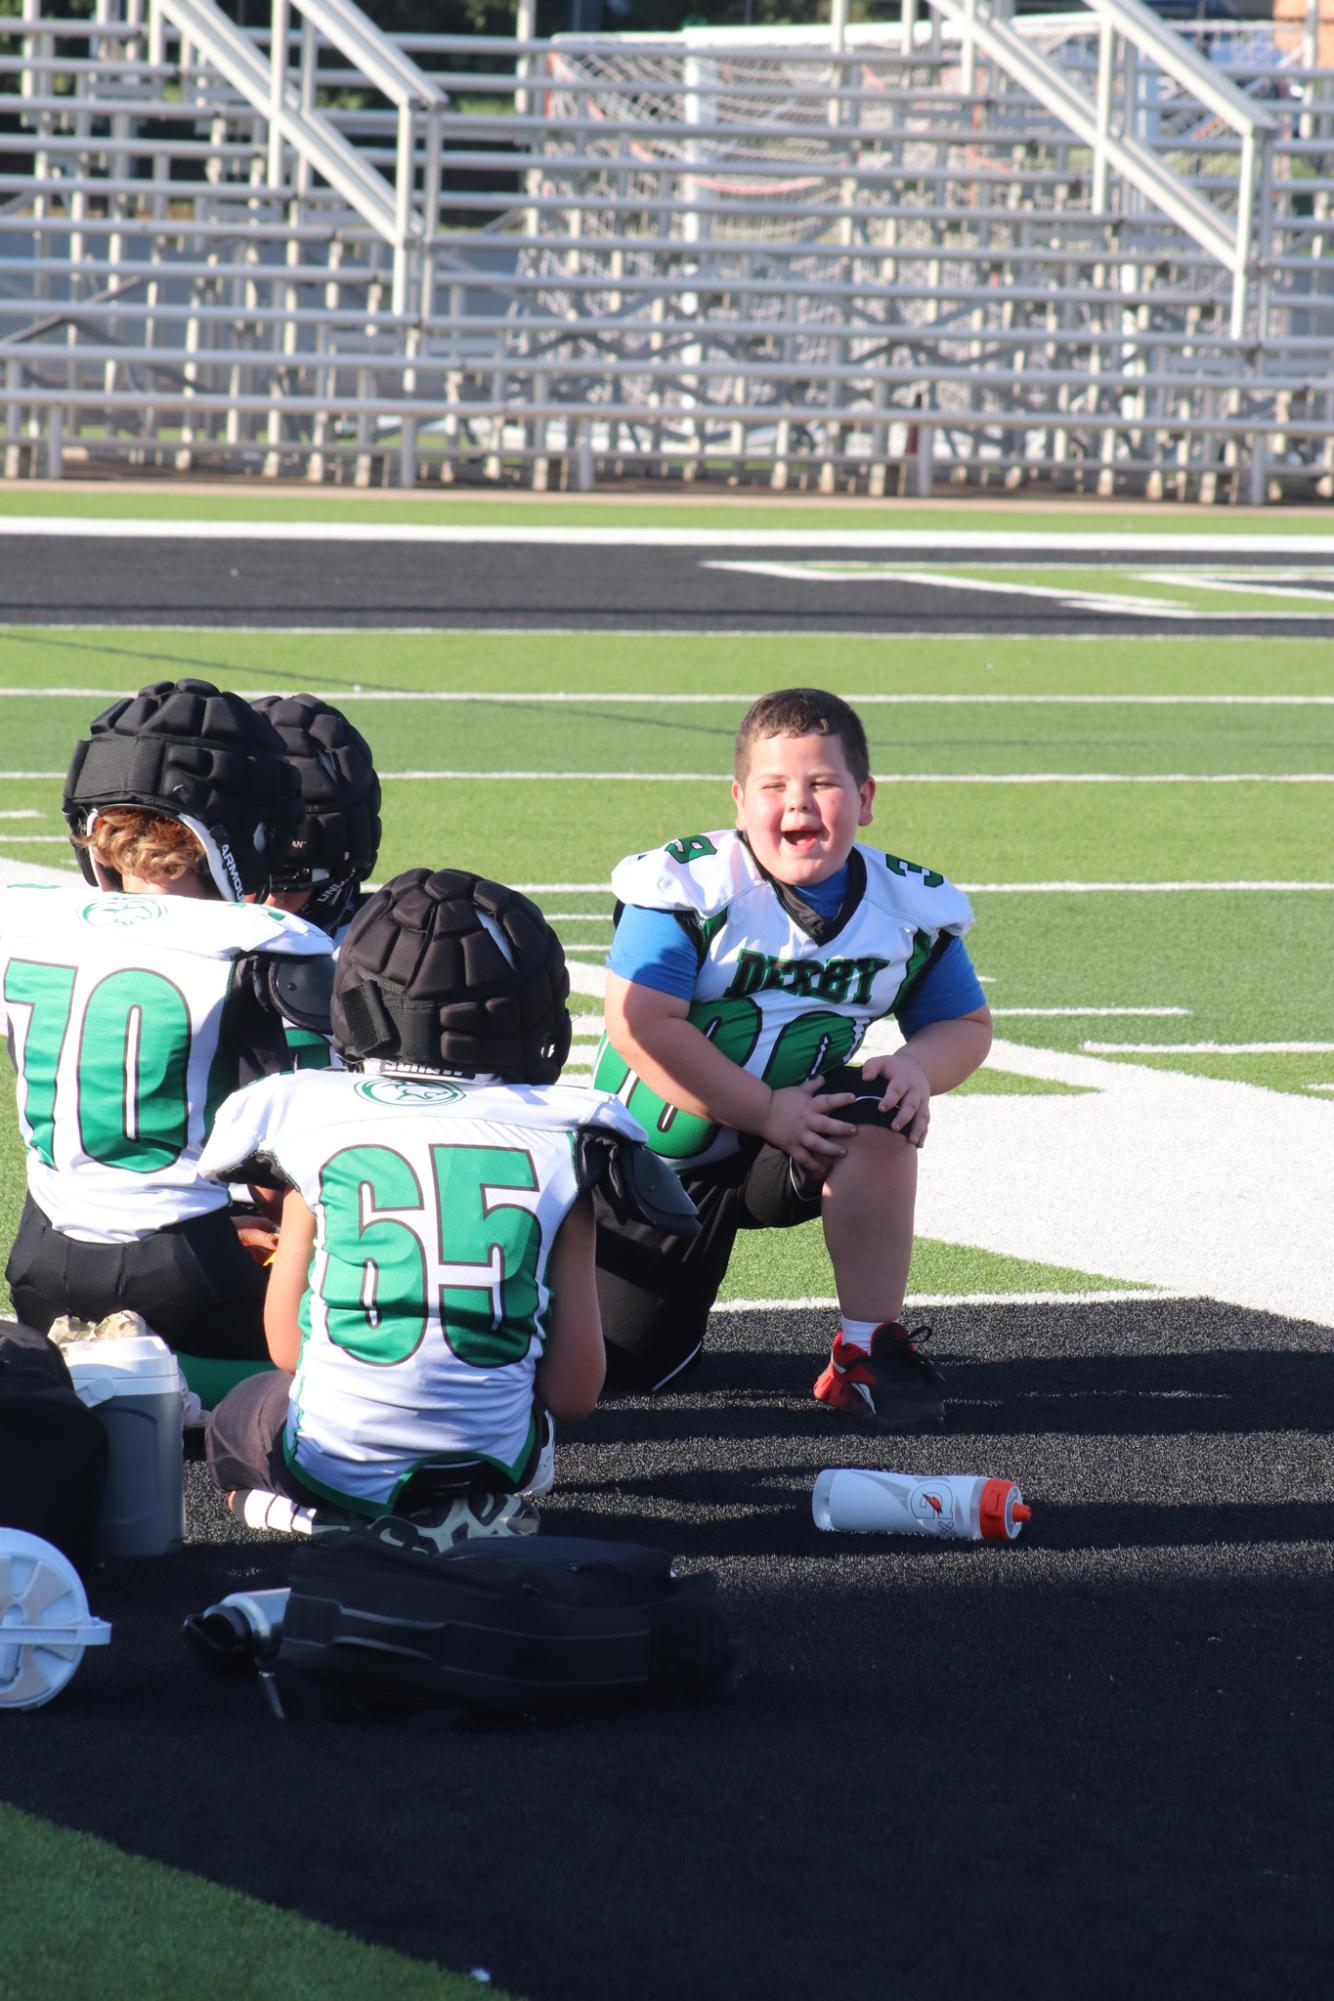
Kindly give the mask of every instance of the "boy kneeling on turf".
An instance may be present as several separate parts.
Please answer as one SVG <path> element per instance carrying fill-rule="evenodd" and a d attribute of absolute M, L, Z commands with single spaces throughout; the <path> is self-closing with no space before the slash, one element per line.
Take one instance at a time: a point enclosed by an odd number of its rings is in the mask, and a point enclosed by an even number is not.
<path fill-rule="evenodd" d="M 647 1202 L 656 1220 L 694 1228 L 693 1212 L 644 1148 L 641 1129 L 617 1101 L 556 1083 L 570 1046 L 569 983 L 560 942 L 528 898 L 463 871 L 407 870 L 369 898 L 349 927 L 338 955 L 332 1010 L 334 1046 L 345 1067 L 263 1080 L 222 1105 L 203 1162 L 204 1172 L 287 1187 L 266 1306 L 266 1334 L 277 1371 L 238 1386 L 211 1415 L 207 1436 L 208 1464 L 223 1491 L 264 1490 L 373 1517 L 392 1510 L 463 1528 L 505 1526 L 491 1510 L 465 1523 L 475 1493 L 512 1493 L 538 1485 L 544 1412 L 574 1422 L 595 1405 L 605 1365 L 594 1278 L 591 1187 L 605 1176 L 619 1193 L 661 1180 L 666 1208 Z"/>
<path fill-rule="evenodd" d="M 969 901 L 941 875 L 856 842 L 857 829 L 870 823 L 875 789 L 862 722 L 844 701 L 821 690 L 792 688 L 761 697 L 742 720 L 734 752 L 736 829 L 689 836 L 621 861 L 611 877 L 619 911 L 606 983 L 606 1037 L 595 1068 L 594 1088 L 616 1092 L 647 1129 L 650 1146 L 676 1169 L 700 1213 L 701 1233 L 685 1248 L 600 1211 L 598 1218 L 598 1281 L 611 1387 L 657 1389 L 696 1359 L 738 1228 L 786 1227 L 820 1215 L 833 1267 L 842 1323 L 813 1394 L 837 1410 L 889 1430 L 939 1425 L 945 1415 L 938 1374 L 900 1320 L 911 1255 L 918 1152 L 927 1135 L 931 1097 L 960 1083 L 983 1062 L 991 1044 L 990 1014 L 961 938 L 973 922 Z M 892 1013 L 906 1037 L 903 1048 L 854 1067 L 849 1061 L 871 1023 Z"/>

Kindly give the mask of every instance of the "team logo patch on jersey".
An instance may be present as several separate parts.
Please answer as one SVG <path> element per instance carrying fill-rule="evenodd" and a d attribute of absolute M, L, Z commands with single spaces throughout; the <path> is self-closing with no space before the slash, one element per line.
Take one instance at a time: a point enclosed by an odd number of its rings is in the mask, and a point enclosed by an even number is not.
<path fill-rule="evenodd" d="M 462 1098 L 463 1094 L 457 1087 L 444 1083 L 415 1083 L 395 1078 L 368 1078 L 359 1081 L 355 1088 L 358 1095 L 379 1105 L 414 1108 Z"/>
<path fill-rule="evenodd" d="M 85 922 L 96 928 L 125 928 L 160 919 L 165 913 L 164 905 L 159 899 L 137 894 L 108 893 L 84 906 L 82 913 Z"/>

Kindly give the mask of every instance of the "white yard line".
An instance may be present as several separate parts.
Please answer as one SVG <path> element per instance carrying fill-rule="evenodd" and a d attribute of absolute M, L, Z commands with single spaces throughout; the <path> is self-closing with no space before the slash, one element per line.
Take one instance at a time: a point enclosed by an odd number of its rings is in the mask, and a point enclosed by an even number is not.
<path fill-rule="evenodd" d="M 1231 1043 L 1209 1041 L 1192 1043 L 1117 1043 L 1101 1041 L 1085 1041 L 1080 1045 L 1085 1052 L 1105 1054 L 1170 1054 L 1177 1055 L 1212 1054 L 1227 1055 L 1327 1053 L 1334 1052 L 1334 1041 L 1286 1041 Z"/>
<path fill-rule="evenodd" d="M 1143 774 L 1087 772 L 1083 773 L 960 774 L 894 773 L 882 782 L 897 789 L 914 785 L 1141 785 L 1334 784 L 1334 773 L 1307 773 Z M 705 783 L 721 787 L 730 782 L 725 772 L 648 772 L 632 770 L 475 769 L 445 768 L 380 771 L 381 782 L 576 783 L 621 782 L 635 785 Z M 0 780 L 45 782 L 64 778 L 65 772 L 34 770 L 0 770 Z"/>
<path fill-rule="evenodd" d="M 329 700 L 352 700 L 368 703 L 463 703 L 561 705 L 613 704 L 659 708 L 667 706 L 746 708 L 759 697 L 763 689 L 726 694 L 710 691 L 691 694 L 649 693 L 640 691 L 426 690 L 373 689 L 342 685 L 306 691 Z M 880 693 L 849 690 L 849 696 L 858 706 L 1126 706 L 1334 706 L 1334 694 L 1112 694 Z M 0 699 L 24 699 L 35 695 L 109 701 L 133 692 L 125 688 L 33 684 L 0 686 Z M 287 691 L 289 682 L 274 682 L 235 691 L 248 700 Z"/>
<path fill-rule="evenodd" d="M 1096 529 L 1059 532 L 982 529 L 951 525 L 926 529 L 717 529 L 702 527 L 635 527 L 615 520 L 604 527 L 348 522 L 315 519 L 234 521 L 71 517 L 31 513 L 0 517 L 0 536 L 19 538 L 290 542 L 524 546 L 673 549 L 770 549 L 885 553 L 904 551 L 935 555 L 943 545 L 975 555 L 1010 553 L 1030 560 L 1036 539 L 1046 554 L 1162 556 L 1201 555 L 1222 562 L 1240 553 L 1334 558 L 1334 537 L 1319 534 L 1229 535 L 1202 533 L 1147 534 Z"/>

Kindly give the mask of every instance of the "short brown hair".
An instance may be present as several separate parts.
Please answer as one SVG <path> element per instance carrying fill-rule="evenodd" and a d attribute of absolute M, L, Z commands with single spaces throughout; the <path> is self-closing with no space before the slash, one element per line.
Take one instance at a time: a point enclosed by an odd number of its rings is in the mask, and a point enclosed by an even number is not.
<path fill-rule="evenodd" d="M 870 777 L 870 757 L 864 728 L 857 713 L 839 697 L 821 689 L 796 687 L 775 691 L 758 698 L 747 712 L 737 732 L 734 759 L 734 775 L 739 783 L 744 783 L 755 741 L 776 736 L 826 735 L 838 737 L 849 770 L 859 788 Z"/>
<path fill-rule="evenodd" d="M 123 806 L 99 810 L 89 835 L 75 836 L 76 844 L 87 849 L 104 868 L 117 875 L 177 881 L 193 873 L 200 873 L 205 851 L 196 836 L 176 820 L 135 807 Z"/>

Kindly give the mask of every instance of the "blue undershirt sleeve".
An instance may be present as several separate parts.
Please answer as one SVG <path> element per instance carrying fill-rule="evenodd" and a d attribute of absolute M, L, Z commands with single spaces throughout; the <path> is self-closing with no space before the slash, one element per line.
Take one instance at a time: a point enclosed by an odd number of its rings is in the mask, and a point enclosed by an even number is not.
<path fill-rule="evenodd" d="M 896 1007 L 893 1011 L 906 1038 L 936 1021 L 959 1018 L 986 1004 L 986 998 L 962 939 L 954 936 L 941 956 L 916 982 L 902 1008 Z"/>
<path fill-rule="evenodd" d="M 698 957 L 692 940 L 671 912 L 626 904 L 616 929 L 607 962 L 608 969 L 627 981 L 688 1000 L 693 998 L 698 972 Z"/>

